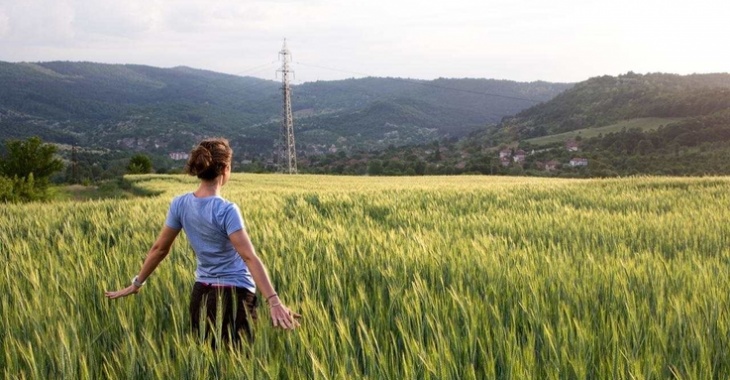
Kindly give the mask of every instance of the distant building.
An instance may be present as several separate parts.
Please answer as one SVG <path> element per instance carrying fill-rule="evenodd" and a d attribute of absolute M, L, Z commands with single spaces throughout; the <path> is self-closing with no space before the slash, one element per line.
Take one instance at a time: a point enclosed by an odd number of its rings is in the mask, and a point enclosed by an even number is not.
<path fill-rule="evenodd" d="M 511 157 L 512 153 L 513 152 L 509 149 L 504 149 L 499 152 L 499 158 L 501 159 L 507 157 Z"/>
<path fill-rule="evenodd" d="M 501 158 L 500 159 L 501 165 L 506 167 L 510 165 L 511 161 L 509 157 L 503 157 Z"/>
<path fill-rule="evenodd" d="M 517 150 L 519 151 L 516 151 L 514 156 L 513 158 L 514 162 L 519 163 L 521 163 L 525 161 L 526 156 L 526 152 L 522 150 Z"/>
<path fill-rule="evenodd" d="M 566 150 L 573 152 L 577 151 L 579 150 L 579 146 L 577 142 L 574 140 L 568 140 L 565 142 L 565 146 Z"/>
<path fill-rule="evenodd" d="M 544 169 L 547 171 L 553 171 L 557 169 L 558 168 L 560 164 L 558 161 L 552 160 L 547 162 L 546 161 Z"/>
<path fill-rule="evenodd" d="M 169 152 L 169 157 L 174 160 L 186 160 L 189 158 L 189 154 L 188 153 L 180 152 L 171 152 L 170 154 Z"/>
<path fill-rule="evenodd" d="M 588 166 L 588 159 L 584 158 L 572 158 L 569 163 L 571 167 Z"/>

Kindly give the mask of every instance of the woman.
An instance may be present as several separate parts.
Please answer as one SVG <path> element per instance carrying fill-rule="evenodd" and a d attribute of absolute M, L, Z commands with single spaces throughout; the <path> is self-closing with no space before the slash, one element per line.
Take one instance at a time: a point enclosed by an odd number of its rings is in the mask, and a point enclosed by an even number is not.
<path fill-rule="evenodd" d="M 286 330 L 298 327 L 299 314 L 293 313 L 281 302 L 268 277 L 265 267 L 257 255 L 244 227 L 243 221 L 238 207 L 220 196 L 221 189 L 230 179 L 232 152 L 226 139 L 204 139 L 191 153 L 186 169 L 188 174 L 197 176 L 201 181 L 197 190 L 174 198 L 169 209 L 164 227 L 149 252 L 139 272 L 128 287 L 117 291 L 106 291 L 106 295 L 110 300 L 138 293 L 158 265 L 167 255 L 180 230 L 184 229 L 197 258 L 196 281 L 193 287 L 189 311 L 193 330 L 199 333 L 201 328 L 200 319 L 204 310 L 210 327 L 214 325 L 219 302 L 222 310 L 222 338 L 224 342 L 239 343 L 241 334 L 245 334 L 248 341 L 253 341 L 253 332 L 248 319 L 256 320 L 256 298 L 255 293 L 257 285 L 269 305 L 273 325 Z"/>

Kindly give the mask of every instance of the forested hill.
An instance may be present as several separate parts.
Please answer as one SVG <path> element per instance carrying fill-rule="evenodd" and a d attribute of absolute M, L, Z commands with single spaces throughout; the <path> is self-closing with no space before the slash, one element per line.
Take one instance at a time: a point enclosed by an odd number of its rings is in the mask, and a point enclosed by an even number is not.
<path fill-rule="evenodd" d="M 593 78 L 577 84 L 551 100 L 522 111 L 513 117 L 506 118 L 498 125 L 488 126 L 467 136 L 458 145 L 454 162 L 462 161 L 463 171 L 497 172 L 517 174 L 525 172 L 541 175 L 596 176 L 645 174 L 660 175 L 677 175 L 730 174 L 730 74 L 697 74 L 684 76 L 669 74 L 651 74 L 641 75 L 630 73 L 616 77 L 606 76 Z M 504 165 L 495 160 L 498 150 L 506 147 L 529 152 L 524 163 Z M 573 169 L 567 162 L 576 157 L 589 159 L 587 168 Z M 544 162 L 558 162 L 561 170 L 544 170 Z"/>
<path fill-rule="evenodd" d="M 130 149 L 178 148 L 189 147 L 194 136 L 227 134 L 238 126 L 265 122 L 281 108 L 275 101 L 280 87 L 277 83 L 254 78 L 233 76 L 182 67 L 166 69 L 134 65 L 109 65 L 92 63 L 48 62 L 44 63 L 0 63 L 0 138 L 38 136 L 47 141 L 74 144 L 83 146 Z"/>
<path fill-rule="evenodd" d="M 317 160 L 312 166 L 320 172 L 363 174 L 453 174 L 467 173 L 583 177 L 596 177 L 626 175 L 730 175 L 730 74 L 700 74 L 684 76 L 668 74 L 652 74 L 640 75 L 629 73 L 618 77 L 602 76 L 579 83 L 549 101 L 524 110 L 498 124 L 486 126 L 458 141 L 446 141 L 341 157 L 334 155 Z"/>
<path fill-rule="evenodd" d="M 230 75 L 182 67 L 165 69 L 138 65 L 115 65 L 80 62 L 11 63 L 0 62 L 0 140 L 38 135 L 46 141 L 92 147 L 138 150 L 156 154 L 187 149 L 202 136 L 226 135 L 238 149 L 248 155 L 268 155 L 279 130 L 281 107 L 280 82 Z M 572 85 L 541 82 L 524 83 L 483 79 L 442 79 L 427 81 L 392 78 L 366 78 L 306 83 L 293 87 L 293 108 L 299 150 L 312 153 L 326 151 L 334 145 L 337 149 L 372 148 L 422 143 L 446 137 L 462 137 L 471 131 L 554 97 Z"/>
<path fill-rule="evenodd" d="M 642 75 L 631 73 L 615 77 L 611 76 L 597 77 L 581 82 L 549 101 L 521 111 L 515 117 L 507 119 L 502 124 L 496 134 L 498 140 L 520 140 L 581 129 L 605 126 L 623 120 L 652 117 L 667 118 L 706 116 L 730 107 L 730 74 L 698 74 L 684 76 L 658 73 Z"/>

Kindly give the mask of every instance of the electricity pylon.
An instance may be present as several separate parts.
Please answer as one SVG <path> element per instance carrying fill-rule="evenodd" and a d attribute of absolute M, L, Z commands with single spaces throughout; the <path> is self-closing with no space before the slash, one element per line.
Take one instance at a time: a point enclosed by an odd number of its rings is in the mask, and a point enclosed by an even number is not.
<path fill-rule="evenodd" d="M 282 62 L 282 67 L 276 71 L 282 74 L 283 112 L 283 118 L 281 126 L 281 140 L 278 147 L 278 163 L 280 171 L 291 174 L 297 174 L 297 165 L 293 121 L 291 106 L 291 91 L 289 79 L 289 74 L 294 72 L 288 67 L 291 60 L 291 54 L 286 45 L 286 40 L 285 38 L 282 49 L 279 53 L 279 57 Z"/>

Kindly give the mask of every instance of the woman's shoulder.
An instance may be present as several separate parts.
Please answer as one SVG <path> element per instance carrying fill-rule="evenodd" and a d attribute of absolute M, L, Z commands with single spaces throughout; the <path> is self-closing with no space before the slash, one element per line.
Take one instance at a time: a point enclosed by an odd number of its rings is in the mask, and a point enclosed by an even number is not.
<path fill-rule="evenodd" d="M 221 197 L 217 197 L 212 201 L 215 202 L 214 208 L 219 216 L 224 218 L 232 214 L 240 214 L 240 210 L 237 204 L 225 198 Z"/>
<path fill-rule="evenodd" d="M 218 209 L 222 209 L 227 210 L 233 208 L 237 209 L 238 207 L 235 202 L 233 202 L 225 198 L 221 197 L 216 197 L 215 202 L 217 202 Z"/>
<path fill-rule="evenodd" d="M 192 191 L 187 193 L 181 194 L 174 196 L 170 202 L 171 206 L 178 206 L 182 203 L 184 203 L 190 199 L 193 195 Z"/>
<path fill-rule="evenodd" d="M 193 194 L 192 192 L 186 192 L 186 193 L 175 195 L 172 200 L 172 202 L 178 202 L 185 199 L 190 197 L 194 195 Z"/>

